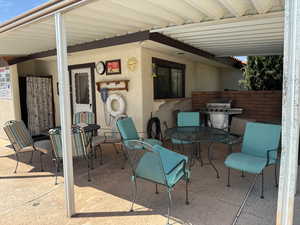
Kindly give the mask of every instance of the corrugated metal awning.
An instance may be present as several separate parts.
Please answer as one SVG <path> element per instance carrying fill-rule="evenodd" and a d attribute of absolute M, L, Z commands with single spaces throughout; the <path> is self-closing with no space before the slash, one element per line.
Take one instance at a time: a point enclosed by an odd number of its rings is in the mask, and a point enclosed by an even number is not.
<path fill-rule="evenodd" d="M 193 46 L 202 49 L 218 56 L 232 55 L 281 54 L 283 43 L 283 0 L 212 0 L 208 1 L 188 0 L 104 0 L 85 1 L 83 5 L 72 8 L 65 12 L 68 41 L 68 45 L 74 45 L 145 30 L 157 31 Z M 1 33 L 0 28 L 0 55 L 25 55 L 48 50 L 55 49 L 55 34 L 54 21 L 52 15 L 12 29 Z"/>

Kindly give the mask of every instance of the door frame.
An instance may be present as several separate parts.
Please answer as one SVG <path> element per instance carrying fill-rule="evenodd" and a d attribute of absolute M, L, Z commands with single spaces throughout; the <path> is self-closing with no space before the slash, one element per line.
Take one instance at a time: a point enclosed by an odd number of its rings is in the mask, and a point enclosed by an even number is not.
<path fill-rule="evenodd" d="M 71 111 L 71 117 L 73 122 L 73 111 L 74 113 L 73 104 L 73 96 L 72 77 L 72 70 L 76 69 L 89 68 L 90 68 L 91 74 L 91 79 L 92 97 L 92 102 L 93 102 L 92 106 L 92 110 L 95 116 L 95 121 L 97 121 L 96 104 L 95 84 L 95 63 L 87 63 L 83 64 L 79 64 L 69 65 L 68 67 L 70 82 L 70 93 Z"/>

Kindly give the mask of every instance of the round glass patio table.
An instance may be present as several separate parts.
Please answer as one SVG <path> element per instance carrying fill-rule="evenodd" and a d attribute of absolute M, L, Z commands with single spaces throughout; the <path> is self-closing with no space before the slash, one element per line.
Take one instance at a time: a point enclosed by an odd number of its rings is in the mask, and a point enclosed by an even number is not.
<path fill-rule="evenodd" d="M 193 144 L 195 145 L 191 154 L 190 161 L 190 167 L 194 164 L 192 163 L 194 158 L 198 159 L 200 161 L 201 159 L 201 165 L 203 165 L 201 154 L 201 150 L 200 145 L 202 143 L 208 143 L 208 159 L 209 163 L 213 168 L 216 172 L 217 176 L 218 179 L 219 177 L 219 173 L 216 167 L 213 163 L 212 161 L 210 151 L 211 153 L 211 147 L 213 143 L 225 143 L 229 136 L 229 134 L 227 131 L 219 129 L 208 127 L 193 126 L 189 127 L 178 127 L 170 128 L 165 131 L 165 135 L 167 138 L 180 140 L 181 141 Z"/>
<path fill-rule="evenodd" d="M 225 142 L 228 137 L 229 133 L 223 130 L 209 127 L 204 127 L 195 126 L 191 127 L 176 127 L 167 129 L 165 133 L 168 138 L 172 138 L 177 139 L 182 141 L 193 142 L 209 142 L 207 143 L 216 142 Z"/>

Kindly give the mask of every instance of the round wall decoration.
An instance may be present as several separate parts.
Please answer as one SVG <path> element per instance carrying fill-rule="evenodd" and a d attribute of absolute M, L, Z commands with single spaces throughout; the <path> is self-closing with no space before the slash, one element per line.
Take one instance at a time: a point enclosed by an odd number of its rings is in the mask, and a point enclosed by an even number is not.
<path fill-rule="evenodd" d="M 137 66 L 137 64 L 138 62 L 136 57 L 132 57 L 128 59 L 127 63 L 127 67 L 130 71 L 134 72 L 136 70 Z"/>
<path fill-rule="evenodd" d="M 99 61 L 96 65 L 96 70 L 98 74 L 103 75 L 105 73 L 106 69 L 105 63 L 103 61 Z"/>

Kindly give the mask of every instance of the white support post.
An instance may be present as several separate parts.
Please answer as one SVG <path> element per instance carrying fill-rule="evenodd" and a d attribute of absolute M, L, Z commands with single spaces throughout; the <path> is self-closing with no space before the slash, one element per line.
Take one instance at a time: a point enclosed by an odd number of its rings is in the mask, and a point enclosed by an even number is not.
<path fill-rule="evenodd" d="M 59 98 L 60 110 L 62 142 L 63 161 L 64 179 L 65 201 L 66 199 L 67 216 L 70 217 L 75 214 L 74 187 L 73 166 L 72 154 L 71 125 L 71 119 L 70 90 L 68 69 L 67 54 L 67 47 L 66 36 L 63 17 L 61 13 L 56 13 L 55 16 L 56 43 L 57 49 L 57 58 L 58 76 L 60 93 Z"/>
<path fill-rule="evenodd" d="M 276 225 L 293 225 L 294 213 L 294 199 L 296 191 L 296 187 L 298 167 L 299 126 L 299 117 L 300 75 L 300 0 L 285 0 L 285 19 L 284 42 L 284 65 L 283 88 L 282 125 L 282 148 L 280 174 L 277 212 Z"/>

